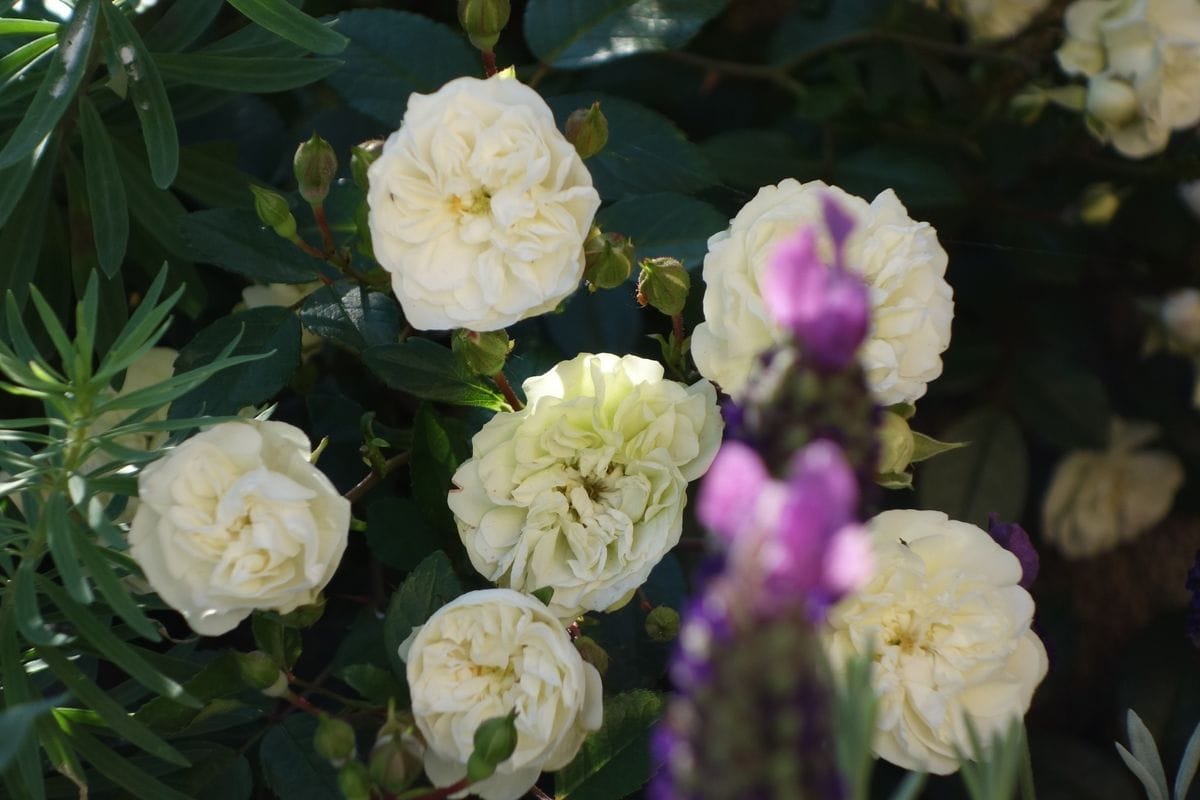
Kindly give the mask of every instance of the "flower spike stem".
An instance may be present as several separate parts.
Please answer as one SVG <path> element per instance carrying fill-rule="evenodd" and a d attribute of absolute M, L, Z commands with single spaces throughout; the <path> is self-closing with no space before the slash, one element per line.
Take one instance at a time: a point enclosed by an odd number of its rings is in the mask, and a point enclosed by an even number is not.
<path fill-rule="evenodd" d="M 485 76 L 490 78 L 498 72 L 495 53 L 489 50 L 490 51 L 483 51 L 482 55 L 484 66 Z"/>
<path fill-rule="evenodd" d="M 327 218 L 323 204 L 312 205 L 313 214 L 322 236 L 324 252 L 321 256 L 323 259 L 328 258 L 334 254 L 335 250 L 334 242 L 331 229 Z"/>
<path fill-rule="evenodd" d="M 503 394 L 506 400 L 515 412 L 523 409 L 524 405 L 518 397 L 503 372 L 499 372 L 491 377 Z"/>

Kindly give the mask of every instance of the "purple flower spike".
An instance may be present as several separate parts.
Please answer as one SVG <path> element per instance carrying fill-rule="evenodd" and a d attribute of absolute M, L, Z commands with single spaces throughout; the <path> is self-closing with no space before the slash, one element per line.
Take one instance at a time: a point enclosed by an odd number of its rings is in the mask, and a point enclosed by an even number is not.
<path fill-rule="evenodd" d="M 825 224 L 835 245 L 837 266 L 842 269 L 843 263 L 843 252 L 845 243 L 855 224 L 855 220 L 830 193 L 822 193 L 821 198 L 822 209 Z"/>
<path fill-rule="evenodd" d="M 1189 571 L 1184 587 L 1191 592 L 1191 596 L 1187 620 L 1187 635 L 1195 646 L 1200 647 L 1200 551 L 1197 551 L 1194 563 Z"/>
<path fill-rule="evenodd" d="M 728 540 L 734 538 L 745 525 L 754 518 L 753 510 L 770 479 L 762 460 L 754 450 L 741 442 L 728 441 L 723 444 L 706 475 L 698 497 L 697 516 L 701 523 Z"/>
<path fill-rule="evenodd" d="M 1000 521 L 996 513 L 989 514 L 988 534 L 1001 546 L 1017 557 L 1022 569 L 1022 577 L 1018 584 L 1027 590 L 1031 587 L 1039 571 L 1039 556 L 1026 531 L 1018 523 L 1005 523 Z"/>

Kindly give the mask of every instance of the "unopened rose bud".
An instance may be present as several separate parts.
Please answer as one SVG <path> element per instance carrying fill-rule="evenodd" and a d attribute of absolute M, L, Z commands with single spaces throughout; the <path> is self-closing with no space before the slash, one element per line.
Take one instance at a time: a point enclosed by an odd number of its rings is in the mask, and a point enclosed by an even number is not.
<path fill-rule="evenodd" d="M 345 800 L 371 800 L 371 780 L 366 766 L 361 761 L 353 760 L 342 766 L 338 774 L 338 785 Z"/>
<path fill-rule="evenodd" d="M 290 210 L 287 200 L 281 195 L 271 190 L 251 184 L 250 189 L 254 197 L 255 209 L 260 221 L 274 230 L 277 235 L 289 241 L 295 241 L 298 237 L 296 221 Z"/>
<path fill-rule="evenodd" d="M 479 725 L 474 735 L 474 749 L 468 760 L 467 769 L 467 777 L 473 782 L 485 779 L 494 773 L 497 766 L 509 758 L 514 751 L 517 743 L 517 734 L 515 726 L 516 710 L 508 715 L 487 720 Z"/>
<path fill-rule="evenodd" d="M 388 794 L 400 794 L 422 773 L 422 755 L 416 742 L 411 736 L 398 736 L 390 735 L 379 737 L 370 755 L 368 769 L 369 775 L 374 784 Z"/>
<path fill-rule="evenodd" d="M 582 636 L 575 640 L 574 644 L 584 662 L 591 664 L 602 676 L 606 674 L 610 663 L 610 657 L 601 645 L 590 637 Z"/>
<path fill-rule="evenodd" d="M 605 233 L 594 227 L 584 246 L 585 258 L 584 278 L 593 289 L 610 289 L 619 287 L 627 281 L 631 273 L 634 256 L 634 247 L 628 238 L 619 233 Z"/>
<path fill-rule="evenodd" d="M 301 195 L 311 205 L 318 205 L 324 201 L 329 191 L 337 170 L 338 161 L 331 144 L 315 133 L 312 137 L 297 148 L 294 159 L 294 171 Z"/>
<path fill-rule="evenodd" d="M 271 658 L 261 651 L 256 650 L 248 653 L 233 653 L 242 680 L 248 687 L 262 692 L 271 697 L 280 697 L 287 692 L 288 686 L 287 677 L 280 668 Z"/>
<path fill-rule="evenodd" d="M 1090 185 L 1084 189 L 1080 204 L 1080 218 L 1086 225 L 1101 226 L 1108 224 L 1116 214 L 1121 204 L 1121 197 L 1110 182 L 1101 182 Z"/>
<path fill-rule="evenodd" d="M 882 415 L 882 419 L 879 429 L 880 452 L 878 472 L 883 475 L 901 473 L 907 469 L 915 452 L 915 441 L 910 426 L 904 418 L 890 411 L 885 411 Z"/>
<path fill-rule="evenodd" d="M 1139 103 L 1134 89 L 1128 82 L 1118 79 L 1097 76 L 1091 79 L 1087 89 L 1086 110 L 1093 117 L 1108 125 L 1120 127 L 1134 120 L 1139 115 Z"/>
<path fill-rule="evenodd" d="M 324 714 L 319 720 L 313 738 L 313 745 L 316 753 L 327 760 L 336 767 L 340 767 L 348 761 L 354 758 L 356 751 L 356 740 L 353 728 L 344 721 Z"/>
<path fill-rule="evenodd" d="M 485 332 L 470 331 L 465 329 L 457 329 L 451 339 L 452 351 L 476 374 L 491 376 L 501 372 L 508 356 L 515 344 L 504 330 Z"/>
<path fill-rule="evenodd" d="M 646 632 L 651 639 L 658 642 L 668 642 L 674 640 L 678 634 L 680 626 L 680 615 L 676 610 L 670 607 L 660 605 L 651 610 L 647 616 L 645 624 Z"/>
<path fill-rule="evenodd" d="M 636 296 L 640 305 L 649 305 L 670 316 L 681 313 L 685 305 L 690 287 L 690 277 L 683 264 L 674 258 L 665 257 L 642 260 Z"/>
<path fill-rule="evenodd" d="M 365 191 L 369 188 L 368 170 L 370 166 L 382 154 L 383 140 L 370 140 L 351 148 L 351 159 L 350 163 L 352 179 L 359 188 Z"/>
<path fill-rule="evenodd" d="M 1042 88 L 1036 86 L 1032 86 L 1014 96 L 1009 104 L 1009 111 L 1013 118 L 1025 125 L 1033 125 L 1042 114 L 1050 99 Z"/>
<path fill-rule="evenodd" d="M 570 114 L 565 125 L 565 138 L 574 145 L 581 158 L 586 159 L 602 151 L 608 140 L 609 133 L 607 120 L 600 108 L 600 104 L 597 100 L 588 109 L 578 109 Z"/>
<path fill-rule="evenodd" d="M 475 47 L 484 52 L 492 52 L 510 15 L 510 0 L 458 0 L 458 18 L 461 25 L 468 35 L 471 42 Z"/>

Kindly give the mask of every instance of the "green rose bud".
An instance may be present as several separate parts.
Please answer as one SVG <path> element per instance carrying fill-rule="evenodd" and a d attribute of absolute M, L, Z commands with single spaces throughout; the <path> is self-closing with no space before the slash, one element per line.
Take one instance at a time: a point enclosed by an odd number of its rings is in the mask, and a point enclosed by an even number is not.
<path fill-rule="evenodd" d="M 602 676 L 606 674 L 610 663 L 610 658 L 607 652 L 593 638 L 582 636 L 575 640 L 574 644 L 580 655 L 585 662 L 591 664 Z"/>
<path fill-rule="evenodd" d="M 332 146 L 314 132 L 312 137 L 297 148 L 294 159 L 294 171 L 301 195 L 311 205 L 320 205 L 327 196 L 337 170 L 338 161 Z"/>
<path fill-rule="evenodd" d="M 1116 214 L 1120 207 L 1122 198 L 1110 182 L 1101 182 L 1089 185 L 1084 189 L 1080 203 L 1080 218 L 1086 225 L 1099 226 L 1107 225 Z"/>
<path fill-rule="evenodd" d="M 354 757 L 356 750 L 356 742 L 354 730 L 349 724 L 342 720 L 326 715 L 322 715 L 319 720 L 313 739 L 314 751 L 335 766 L 341 766 Z"/>
<path fill-rule="evenodd" d="M 415 740 L 410 736 L 386 735 L 377 740 L 369 758 L 368 772 L 373 783 L 388 794 L 398 794 L 408 788 L 422 772 L 422 758 Z"/>
<path fill-rule="evenodd" d="M 677 637 L 680 626 L 680 615 L 676 610 L 670 607 L 660 605 L 651 610 L 647 616 L 645 623 L 645 628 L 648 636 L 653 640 L 659 642 L 669 642 Z"/>
<path fill-rule="evenodd" d="M 904 418 L 890 411 L 884 411 L 878 433 L 880 443 L 878 473 L 883 474 L 898 474 L 904 472 L 911 462 L 915 451 L 915 441 L 909 424 Z"/>
<path fill-rule="evenodd" d="M 584 279 L 589 283 L 592 290 L 617 288 L 625 283 L 631 273 L 634 256 L 634 247 L 628 238 L 619 233 L 604 233 L 594 227 L 584 246 L 585 258 Z"/>
<path fill-rule="evenodd" d="M 290 210 L 287 200 L 281 195 L 269 189 L 251 184 L 249 188 L 254 197 L 255 209 L 260 220 L 266 225 L 273 229 L 277 235 L 289 241 L 294 241 L 298 238 L 296 221 Z"/>
<path fill-rule="evenodd" d="M 453 352 L 476 374 L 491 376 L 500 373 L 503 369 L 507 357 L 515 345 L 504 330 L 485 332 L 477 332 L 458 328 L 453 334 L 451 342 Z"/>
<path fill-rule="evenodd" d="M 506 716 L 493 718 L 480 723 L 474 735 L 474 749 L 467 763 L 467 776 L 473 782 L 482 780 L 492 775 L 498 765 L 509 758 L 515 750 L 517 742 L 517 734 L 515 726 L 516 710 Z"/>
<path fill-rule="evenodd" d="M 586 159 L 601 152 L 607 143 L 609 133 L 607 120 L 600 108 L 600 104 L 597 100 L 590 108 L 576 110 L 569 115 L 565 127 L 565 138 L 574 145 L 580 157 Z"/>
<path fill-rule="evenodd" d="M 683 264 L 674 258 L 664 257 L 643 260 L 638 281 L 637 298 L 640 306 L 650 305 L 667 315 L 671 316 L 681 313 L 685 305 L 690 285 L 690 277 Z"/>
<path fill-rule="evenodd" d="M 366 766 L 361 761 L 353 760 L 342 766 L 338 774 L 338 784 L 345 800 L 371 800 L 371 780 Z"/>
<path fill-rule="evenodd" d="M 246 685 L 271 697 L 280 697 L 287 692 L 288 686 L 287 677 L 277 664 L 264 652 L 257 650 L 247 653 L 233 653 L 240 675 Z"/>
<path fill-rule="evenodd" d="M 510 15 L 510 0 L 458 0 L 458 18 L 461 25 L 468 35 L 472 44 L 482 52 L 492 52 Z"/>
<path fill-rule="evenodd" d="M 365 192 L 369 188 L 368 170 L 371 164 L 381 155 L 384 144 L 383 140 L 370 140 L 351 148 L 351 172 L 354 183 Z"/>

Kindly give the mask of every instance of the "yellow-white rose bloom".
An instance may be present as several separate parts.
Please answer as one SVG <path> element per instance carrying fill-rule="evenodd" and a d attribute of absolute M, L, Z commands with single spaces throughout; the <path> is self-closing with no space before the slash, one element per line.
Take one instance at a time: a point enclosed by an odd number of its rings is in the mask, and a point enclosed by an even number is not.
<path fill-rule="evenodd" d="M 560 769 L 572 761 L 588 732 L 600 729 L 603 714 L 601 678 L 595 668 L 582 660 L 561 623 L 539 600 L 505 588 L 466 593 L 437 611 L 402 647 L 415 722 L 427 744 L 423 761 L 428 778 L 437 786 L 452 785 L 466 775 L 466 764 L 474 748 L 473 736 L 480 723 L 516 711 L 517 746 L 511 758 L 501 763 L 491 777 L 471 785 L 469 793 L 490 800 L 516 800 L 526 794 L 542 772 Z"/>
<path fill-rule="evenodd" d="M 1166 516 L 1184 479 L 1184 471 L 1178 459 L 1167 451 L 1141 449 L 1158 435 L 1158 429 L 1153 424 L 1113 420 L 1108 449 L 1100 451 L 1076 451 L 1069 454 L 1057 465 L 1043 502 L 1042 519 L 1044 539 L 1070 559 L 1099 555 L 1143 534 Z"/>
<path fill-rule="evenodd" d="M 1049 0 L 961 0 L 961 11 L 972 37 L 978 39 L 999 39 L 1012 37 L 1024 30 L 1049 4 Z"/>
<path fill-rule="evenodd" d="M 342 497 L 324 474 L 309 462 L 311 444 L 302 430 L 282 422 L 249 420 L 222 423 L 195 435 L 143 470 L 139 477 L 139 505 L 129 533 L 130 552 L 156 593 L 184 616 L 193 630 L 203 635 L 219 635 L 232 629 L 257 608 L 286 613 L 313 602 L 335 572 L 346 546 L 350 520 L 350 503 Z"/>
<path fill-rule="evenodd" d="M 172 348 L 155 347 L 150 349 L 140 358 L 128 367 L 120 390 L 111 393 L 111 397 L 120 397 L 167 380 L 174 375 L 174 363 L 179 353 Z M 150 451 L 160 448 L 169 436 L 165 430 L 156 432 L 127 434 L 115 439 L 118 445 L 135 450 Z M 128 416 L 136 412 L 134 408 L 102 413 L 88 432 L 93 436 L 106 432 L 121 424 Z M 89 458 L 82 471 L 86 473 L 113 459 L 101 451 Z M 158 422 L 167 419 L 168 407 L 164 406 L 146 418 L 146 422 Z"/>
<path fill-rule="evenodd" d="M 1013 717 L 1023 716 L 1049 666 L 1044 646 L 1030 627 L 1034 609 L 1032 597 L 1018 585 L 1023 573 L 1019 560 L 978 527 L 953 520 L 937 511 L 895 510 L 880 514 L 867 523 L 875 559 L 875 575 L 865 587 L 840 602 L 830 613 L 824 636 L 827 650 L 836 666 L 875 647 L 872 683 L 880 702 L 874 748 L 878 756 L 906 769 L 948 774 L 959 768 L 955 747 L 966 753 L 973 752 L 964 718 L 969 718 L 985 740 L 1006 728 Z"/>
<path fill-rule="evenodd" d="M 802 183 L 789 178 L 777 185 L 764 187 L 738 213 L 727 230 L 710 238 L 702 272 L 706 287 L 703 304 L 705 320 L 694 330 L 691 348 L 699 372 L 736 398 L 742 393 L 758 354 L 786 337 L 785 331 L 771 320 L 762 297 L 762 283 L 775 246 L 802 227 L 811 225 L 818 233 L 821 252 L 830 259 L 834 248 L 822 221 L 821 195 L 830 194 L 856 222 L 844 252 L 846 266 L 862 275 L 868 285 L 871 299 L 871 330 L 859 354 L 872 390 L 881 405 L 914 402 L 925 394 L 927 384 L 942 373 L 941 353 L 949 346 L 954 307 L 951 288 L 944 278 L 948 258 L 929 223 L 913 221 L 892 189 L 882 192 L 871 203 L 820 181 Z"/>
<path fill-rule="evenodd" d="M 583 354 L 523 383 L 528 405 L 521 411 L 496 414 L 472 439 L 473 456 L 458 468 L 448 502 L 473 565 L 485 577 L 501 585 L 526 592 L 552 587 L 551 611 L 564 620 L 587 610 L 607 610 L 624 604 L 681 536 L 687 485 L 707 471 L 719 445 L 723 426 L 713 386 L 704 380 L 690 386 L 664 379 L 660 363 L 633 356 Z"/>
<path fill-rule="evenodd" d="M 590 175 L 576 151 L 557 128 L 552 112 L 537 92 L 512 78 L 495 77 L 485 80 L 465 76 L 451 81 L 431 95 L 411 94 L 401 129 L 388 136 L 381 155 L 369 168 L 369 221 L 374 251 L 379 263 L 391 273 L 393 288 L 411 325 L 420 330 L 468 329 L 488 332 L 553 309 L 579 286 L 584 265 L 583 245 L 600 202 Z"/>

